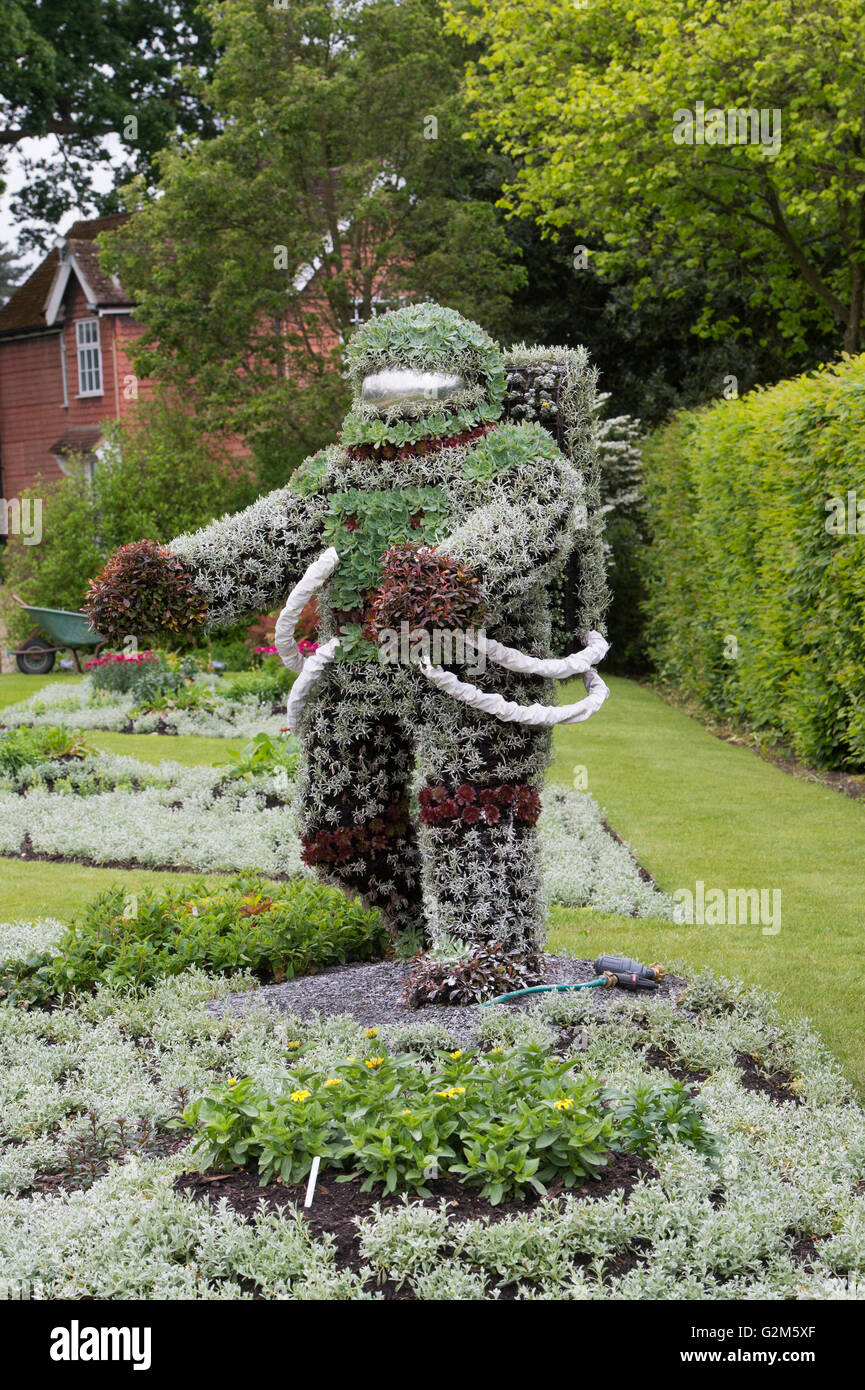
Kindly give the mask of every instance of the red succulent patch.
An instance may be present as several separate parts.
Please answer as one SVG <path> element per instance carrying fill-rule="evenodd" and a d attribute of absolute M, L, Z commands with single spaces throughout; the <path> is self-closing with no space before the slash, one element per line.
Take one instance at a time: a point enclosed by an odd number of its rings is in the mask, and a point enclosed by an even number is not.
<path fill-rule="evenodd" d="M 541 802 L 538 792 L 525 783 L 515 786 L 508 784 L 480 787 L 465 783 L 451 793 L 443 783 L 423 787 L 419 793 L 420 819 L 423 824 L 438 825 L 458 822 L 469 826 L 483 821 L 490 826 L 500 823 L 503 811 L 512 808 L 514 822 L 535 825 L 540 814 Z"/>
<path fill-rule="evenodd" d="M 140 636 L 166 632 L 179 634 L 200 626 L 206 618 L 206 603 L 180 561 L 167 547 L 144 539 L 121 547 L 109 559 L 95 580 L 89 580 L 89 592 L 83 606 L 93 628 L 115 642 L 131 633 Z"/>
<path fill-rule="evenodd" d="M 487 611 L 478 579 L 468 568 L 455 559 L 439 552 L 432 546 L 406 542 L 388 549 L 381 561 L 383 581 L 370 607 L 367 619 L 368 635 L 375 641 L 382 630 L 398 631 L 402 622 L 408 622 L 410 629 L 462 631 L 483 626 Z"/>

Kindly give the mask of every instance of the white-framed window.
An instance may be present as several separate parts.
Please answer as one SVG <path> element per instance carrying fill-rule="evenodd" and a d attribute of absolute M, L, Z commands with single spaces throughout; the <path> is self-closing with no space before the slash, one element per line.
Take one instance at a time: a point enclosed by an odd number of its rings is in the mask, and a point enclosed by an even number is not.
<path fill-rule="evenodd" d="M 98 319 L 89 319 L 76 321 L 76 334 L 79 396 L 88 396 L 99 395 L 103 393 Z"/>

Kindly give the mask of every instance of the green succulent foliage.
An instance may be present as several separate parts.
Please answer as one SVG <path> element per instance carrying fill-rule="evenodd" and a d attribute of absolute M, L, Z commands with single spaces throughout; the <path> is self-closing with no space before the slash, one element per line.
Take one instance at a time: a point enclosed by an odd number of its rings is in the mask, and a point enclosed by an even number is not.
<path fill-rule="evenodd" d="M 403 419 L 391 420 L 376 418 L 359 411 L 350 413 L 345 418 L 342 425 L 341 438 L 344 445 L 369 444 L 379 447 L 390 445 L 399 448 L 428 439 L 438 439 L 458 435 L 481 424 L 498 420 L 501 413 L 500 408 L 484 403 L 448 414 L 436 412 L 419 419 Z"/>
<path fill-rule="evenodd" d="M 324 478 L 334 454 L 339 452 L 336 445 L 317 452 L 305 460 L 290 477 L 288 485 L 292 491 L 302 496 L 309 496 L 320 490 L 324 484 Z"/>
<path fill-rule="evenodd" d="M 504 384 L 502 357 L 498 348 L 486 331 L 454 310 L 438 304 L 425 302 L 411 305 L 374 317 L 355 334 L 348 345 L 346 363 L 350 380 L 357 391 L 366 375 L 385 368 L 410 367 L 420 370 L 459 372 L 470 381 L 500 377 L 503 392 Z"/>
<path fill-rule="evenodd" d="M 383 555 L 391 546 L 407 541 L 433 543 L 445 535 L 449 524 L 449 507 L 444 489 L 437 487 L 410 487 L 405 489 L 373 491 L 351 489 L 331 497 L 329 511 L 324 520 L 324 537 L 327 545 L 336 548 L 341 561 L 332 578 L 330 601 L 337 611 L 351 611 L 361 605 L 367 592 L 376 589 L 381 581 L 380 563 Z"/>
<path fill-rule="evenodd" d="M 500 419 L 505 390 L 504 361 L 495 343 L 482 328 L 451 309 L 432 303 L 418 303 L 373 318 L 352 337 L 346 353 L 347 372 L 354 390 L 355 406 L 343 423 L 342 439 L 345 444 L 363 443 L 405 445 L 422 438 L 437 438 L 459 433 L 478 424 Z M 369 373 L 402 367 L 461 374 L 469 386 L 480 384 L 485 387 L 485 399 L 457 410 L 430 412 L 421 419 L 395 419 L 392 409 L 385 418 L 359 404 L 362 381 Z"/>
<path fill-rule="evenodd" d="M 463 475 L 479 482 L 490 481 L 505 472 L 535 463 L 540 457 L 555 460 L 559 457 L 559 450 L 551 436 L 541 425 L 530 423 L 519 425 L 502 425 L 479 440 L 467 457 L 463 467 Z"/>

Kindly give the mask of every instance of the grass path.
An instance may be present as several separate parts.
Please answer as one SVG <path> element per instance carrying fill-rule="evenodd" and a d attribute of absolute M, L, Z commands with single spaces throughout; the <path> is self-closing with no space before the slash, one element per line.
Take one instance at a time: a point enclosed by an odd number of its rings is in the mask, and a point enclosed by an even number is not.
<path fill-rule="evenodd" d="M 695 721 L 632 682 L 613 679 L 609 703 L 588 724 L 557 728 L 552 780 L 572 785 L 575 765 L 586 767 L 589 791 L 606 810 L 609 824 L 629 842 L 638 860 L 664 889 L 691 888 L 701 879 L 707 887 L 781 889 L 782 925 L 778 935 L 764 936 L 759 926 L 678 926 L 554 910 L 551 943 L 590 955 L 602 949 L 624 951 L 644 960 L 681 957 L 696 967 L 709 966 L 777 990 L 786 1012 L 809 1014 L 860 1087 L 865 1091 L 865 807 L 824 786 L 791 777 L 747 750 L 714 738 Z M 562 692 L 562 701 L 580 698 L 577 686 Z"/>
<path fill-rule="evenodd" d="M 166 884 L 179 879 L 190 880 L 195 875 L 145 870 L 121 870 L 66 863 L 42 862 L 20 862 L 0 856 L 0 922 L 50 917 L 65 921 L 73 916 L 98 893 L 113 884 L 122 883 L 130 894 L 148 884 Z M 210 874 L 205 876 L 209 884 L 224 881 L 231 875 Z"/>
<path fill-rule="evenodd" d="M 240 751 L 249 741 L 243 738 L 228 738 L 201 736 L 170 736 L 155 734 L 127 734 L 99 731 L 87 731 L 85 737 L 88 744 L 102 751 L 133 757 L 145 762 L 156 763 L 166 760 L 175 761 L 186 766 L 199 765 L 210 765 L 227 761 L 228 750 Z"/>

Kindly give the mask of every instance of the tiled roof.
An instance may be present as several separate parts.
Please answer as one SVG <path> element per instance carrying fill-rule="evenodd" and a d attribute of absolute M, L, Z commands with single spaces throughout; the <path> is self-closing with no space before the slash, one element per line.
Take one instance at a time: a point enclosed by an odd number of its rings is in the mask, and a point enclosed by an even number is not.
<path fill-rule="evenodd" d="M 115 229 L 127 219 L 128 214 L 122 213 L 94 219 L 83 219 L 75 222 L 65 235 L 64 239 L 100 305 L 127 305 L 131 303 L 129 296 L 99 269 L 95 237 L 102 231 Z M 46 329 L 44 308 L 60 264 L 58 250 L 54 247 L 0 310 L 0 335 Z"/>

